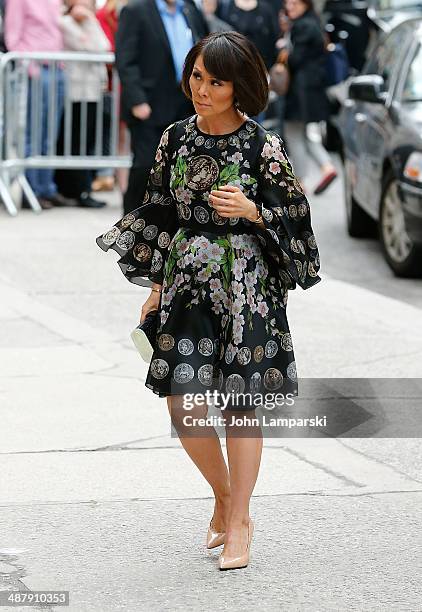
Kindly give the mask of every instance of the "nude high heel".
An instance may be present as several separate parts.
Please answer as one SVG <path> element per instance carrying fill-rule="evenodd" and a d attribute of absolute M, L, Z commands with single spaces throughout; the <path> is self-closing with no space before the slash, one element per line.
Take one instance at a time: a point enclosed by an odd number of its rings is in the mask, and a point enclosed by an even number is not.
<path fill-rule="evenodd" d="M 236 557 L 232 557 L 224 556 L 222 552 L 219 558 L 219 569 L 222 570 L 236 569 L 243 568 L 247 566 L 249 562 L 251 542 L 254 529 L 254 524 L 251 518 L 248 527 L 248 542 L 246 550 L 242 555 Z"/>
<path fill-rule="evenodd" d="M 212 524 L 212 519 L 208 528 L 207 536 L 206 541 L 207 548 L 210 549 L 217 547 L 224 544 L 225 538 L 225 532 L 218 532 L 213 529 Z"/>

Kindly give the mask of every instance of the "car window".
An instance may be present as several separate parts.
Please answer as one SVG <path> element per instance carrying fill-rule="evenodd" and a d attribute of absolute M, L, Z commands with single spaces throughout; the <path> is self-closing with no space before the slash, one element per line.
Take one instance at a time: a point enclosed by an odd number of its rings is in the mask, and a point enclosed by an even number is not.
<path fill-rule="evenodd" d="M 389 90 L 394 69 L 397 63 L 401 58 L 400 50 L 403 49 L 403 42 L 407 33 L 399 26 L 382 42 L 378 46 L 369 60 L 364 70 L 364 74 L 378 74 L 384 78 L 384 87 L 385 91 Z"/>
<path fill-rule="evenodd" d="M 374 8 L 381 11 L 386 10 L 399 10 L 405 8 L 420 8 L 420 0 L 371 0 L 369 5 Z"/>
<path fill-rule="evenodd" d="M 405 81 L 401 98 L 402 102 L 422 101 L 422 48 L 421 44 L 418 44 L 409 68 Z"/>

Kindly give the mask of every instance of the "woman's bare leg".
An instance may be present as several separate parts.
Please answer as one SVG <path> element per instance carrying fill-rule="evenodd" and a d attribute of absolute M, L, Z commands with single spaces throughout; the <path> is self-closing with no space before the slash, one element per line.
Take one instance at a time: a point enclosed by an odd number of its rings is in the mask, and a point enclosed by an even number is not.
<path fill-rule="evenodd" d="M 230 509 L 230 483 L 229 474 L 222 450 L 219 438 L 213 426 L 196 426 L 198 437 L 195 437 L 195 427 L 183 425 L 183 417 L 189 415 L 200 418 L 206 416 L 208 407 L 195 405 L 193 409 L 188 411 L 183 408 L 183 396 L 167 396 L 167 402 L 170 415 L 182 445 L 211 487 L 215 497 L 215 503 L 213 519 L 213 527 L 218 531 L 225 531 Z"/>
<path fill-rule="evenodd" d="M 245 552 L 248 540 L 249 509 L 250 499 L 258 476 L 263 447 L 262 432 L 260 425 L 230 425 L 232 416 L 243 418 L 255 418 L 254 410 L 242 412 L 225 410 L 227 450 L 229 465 L 231 496 L 231 504 L 226 533 L 224 552 L 225 556 L 237 556 Z"/>

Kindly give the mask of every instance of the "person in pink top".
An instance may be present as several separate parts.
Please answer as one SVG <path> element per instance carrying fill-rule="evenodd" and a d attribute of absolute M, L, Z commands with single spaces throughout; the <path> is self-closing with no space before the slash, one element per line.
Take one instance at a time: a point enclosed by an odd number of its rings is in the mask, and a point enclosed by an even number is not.
<path fill-rule="evenodd" d="M 59 52 L 63 50 L 63 36 L 61 27 L 62 5 L 62 0 L 7 0 L 5 19 L 5 41 L 8 50 L 16 52 Z M 46 63 L 39 71 L 34 66 L 30 71 L 28 103 L 26 155 L 29 156 L 36 152 L 46 156 L 48 149 L 48 118 L 53 112 L 57 115 L 55 125 L 59 127 L 64 103 L 64 82 L 63 71 L 58 64 L 55 74 L 55 80 L 56 92 L 54 109 L 49 106 L 49 92 L 52 85 L 53 73 Z M 54 182 L 54 169 L 29 169 L 26 174 L 28 180 L 34 192 L 43 208 L 50 208 L 54 205 L 61 206 L 70 203 L 57 192 L 57 187 Z M 37 147 L 32 141 L 30 132 L 32 100 L 35 91 L 41 91 L 37 88 L 40 80 L 42 96 L 38 119 L 41 130 L 40 142 Z M 57 134 L 52 136 L 57 140 Z"/>

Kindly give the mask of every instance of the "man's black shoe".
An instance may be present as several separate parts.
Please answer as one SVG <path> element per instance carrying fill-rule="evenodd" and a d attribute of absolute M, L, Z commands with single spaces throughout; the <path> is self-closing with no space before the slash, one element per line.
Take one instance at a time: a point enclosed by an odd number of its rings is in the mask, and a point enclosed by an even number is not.
<path fill-rule="evenodd" d="M 106 206 L 106 202 L 97 200 L 93 198 L 87 193 L 83 193 L 78 200 L 78 206 L 90 208 L 100 208 Z"/>

